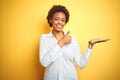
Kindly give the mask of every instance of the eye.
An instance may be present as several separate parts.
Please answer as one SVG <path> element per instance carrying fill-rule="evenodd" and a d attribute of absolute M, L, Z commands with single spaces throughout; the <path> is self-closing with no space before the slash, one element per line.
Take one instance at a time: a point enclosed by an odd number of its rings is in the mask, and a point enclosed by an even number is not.
<path fill-rule="evenodd" d="M 62 22 L 65 22 L 65 20 L 62 20 Z"/>
<path fill-rule="evenodd" d="M 65 22 L 65 19 L 62 19 L 62 22 Z"/>
<path fill-rule="evenodd" d="M 56 21 L 58 21 L 58 18 L 55 18 Z"/>

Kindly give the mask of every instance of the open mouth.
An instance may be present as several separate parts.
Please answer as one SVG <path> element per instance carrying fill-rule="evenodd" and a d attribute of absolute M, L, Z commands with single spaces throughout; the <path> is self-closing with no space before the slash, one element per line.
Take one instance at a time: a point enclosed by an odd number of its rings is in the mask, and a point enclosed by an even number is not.
<path fill-rule="evenodd" d="M 61 25 L 57 25 L 57 28 L 61 28 L 62 26 Z"/>

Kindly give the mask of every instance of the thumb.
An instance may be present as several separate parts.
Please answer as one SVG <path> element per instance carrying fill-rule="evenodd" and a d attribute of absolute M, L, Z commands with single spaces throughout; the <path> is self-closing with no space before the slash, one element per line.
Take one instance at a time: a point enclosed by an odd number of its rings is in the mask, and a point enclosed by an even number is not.
<path fill-rule="evenodd" d="M 68 31 L 66 35 L 69 35 L 70 31 Z"/>

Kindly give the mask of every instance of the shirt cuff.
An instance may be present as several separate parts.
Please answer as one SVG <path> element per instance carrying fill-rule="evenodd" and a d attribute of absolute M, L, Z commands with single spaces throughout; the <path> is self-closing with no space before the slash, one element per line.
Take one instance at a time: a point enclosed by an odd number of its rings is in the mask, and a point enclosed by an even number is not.
<path fill-rule="evenodd" d="M 92 49 L 88 48 L 87 48 L 86 52 L 89 57 L 92 51 Z"/>
<path fill-rule="evenodd" d="M 89 48 L 88 49 L 87 47 L 87 51 L 90 52 L 93 50 Z"/>

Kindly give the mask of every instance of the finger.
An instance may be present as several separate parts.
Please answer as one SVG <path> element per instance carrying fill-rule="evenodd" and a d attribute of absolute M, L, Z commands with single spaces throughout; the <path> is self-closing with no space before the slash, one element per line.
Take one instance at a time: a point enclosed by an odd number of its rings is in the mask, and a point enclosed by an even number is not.
<path fill-rule="evenodd" d="M 70 31 L 68 31 L 66 35 L 69 35 Z"/>
<path fill-rule="evenodd" d="M 98 38 L 100 39 L 96 39 L 96 41 L 107 41 L 111 39 L 102 39 Z"/>
<path fill-rule="evenodd" d="M 98 41 L 98 43 L 101 42 L 105 42 L 111 39 L 102 39 Z"/>
<path fill-rule="evenodd" d="M 107 41 L 111 39 L 109 39 L 102 39 L 100 40 Z"/>

